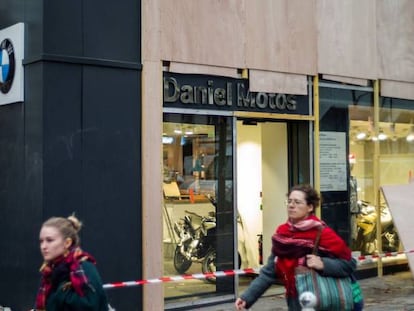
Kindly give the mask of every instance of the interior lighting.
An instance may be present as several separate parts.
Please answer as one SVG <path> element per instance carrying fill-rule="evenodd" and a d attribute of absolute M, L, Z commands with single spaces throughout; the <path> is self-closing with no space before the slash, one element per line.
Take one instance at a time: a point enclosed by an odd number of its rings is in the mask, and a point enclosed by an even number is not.
<path fill-rule="evenodd" d="M 367 136 L 368 135 L 364 132 L 359 132 L 356 136 L 356 137 L 358 140 L 362 140 L 366 138 Z"/>
<path fill-rule="evenodd" d="M 378 136 L 378 140 L 382 141 L 387 139 L 387 136 L 381 129 Z"/>
<path fill-rule="evenodd" d="M 406 137 L 407 142 L 411 142 L 414 141 L 414 125 L 411 125 L 411 129 L 409 134 Z"/>

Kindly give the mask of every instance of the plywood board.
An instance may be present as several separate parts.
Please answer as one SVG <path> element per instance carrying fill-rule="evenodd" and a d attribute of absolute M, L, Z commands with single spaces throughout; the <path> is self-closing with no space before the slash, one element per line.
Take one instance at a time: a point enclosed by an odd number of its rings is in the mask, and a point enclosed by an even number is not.
<path fill-rule="evenodd" d="M 380 79 L 392 80 L 399 81 L 414 82 L 414 59 L 413 55 L 414 43 L 413 28 L 414 30 L 414 1 L 410 0 L 400 0 L 398 1 L 376 1 L 377 9 L 376 14 L 378 38 L 377 42 L 379 59 L 378 60 Z"/>
<path fill-rule="evenodd" d="M 317 32 L 315 14 L 315 0 L 256 0 L 254 1 L 245 1 L 246 27 L 246 66 L 250 68 L 274 71 L 312 75 L 317 74 Z"/>
<path fill-rule="evenodd" d="M 377 53 L 376 36 L 376 17 L 375 10 L 377 1 L 373 0 L 359 1 L 361 0 L 351 0 L 347 1 L 339 0 L 317 0 L 318 32 L 318 73 L 365 79 L 376 79 L 377 75 L 377 64 L 376 57 Z"/>
<path fill-rule="evenodd" d="M 407 256 L 410 268 L 414 277 L 414 253 L 408 251 L 414 250 L 414 228 L 413 224 L 414 212 L 414 202 L 413 198 L 414 188 L 414 183 L 409 183 L 411 184 L 383 186 L 381 188 L 384 196 L 393 218 L 394 224 L 396 227 L 401 241 L 405 251 L 407 252 Z"/>
<path fill-rule="evenodd" d="M 161 0 L 160 15 L 161 59 L 166 60 L 185 63 L 209 65 L 238 68 L 245 68 L 244 29 L 244 1 L 234 0 L 219 1 L 217 0 L 208 1 L 202 0 Z"/>
<path fill-rule="evenodd" d="M 276 72 L 260 70 L 255 70 L 251 69 L 249 74 L 250 74 L 249 81 L 250 79 L 250 91 L 255 92 L 263 92 L 280 93 L 289 94 L 306 95 L 308 94 L 307 83 L 307 75 L 292 74 Z"/>

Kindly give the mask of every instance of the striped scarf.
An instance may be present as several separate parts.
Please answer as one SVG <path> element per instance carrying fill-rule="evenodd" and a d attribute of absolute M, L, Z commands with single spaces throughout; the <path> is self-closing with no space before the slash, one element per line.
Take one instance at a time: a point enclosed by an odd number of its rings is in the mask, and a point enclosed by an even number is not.
<path fill-rule="evenodd" d="M 36 299 L 36 310 L 45 310 L 46 306 L 46 301 L 52 290 L 56 290 L 63 279 L 67 281 L 65 288 L 71 287 L 80 296 L 84 296 L 84 286 L 88 284 L 88 279 L 81 265 L 81 261 L 89 261 L 95 264 L 95 259 L 87 253 L 82 251 L 79 247 L 71 249 L 67 255 L 59 257 L 50 262 L 43 263 L 40 269 L 41 275 L 41 284 L 38 291 Z"/>

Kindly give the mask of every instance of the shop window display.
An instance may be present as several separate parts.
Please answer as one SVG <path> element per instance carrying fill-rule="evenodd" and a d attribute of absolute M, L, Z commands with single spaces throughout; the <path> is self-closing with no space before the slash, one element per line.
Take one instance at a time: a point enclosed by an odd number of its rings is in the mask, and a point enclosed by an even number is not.
<path fill-rule="evenodd" d="M 348 211 L 348 218 L 341 209 L 343 198 L 342 194 L 327 191 L 327 195 L 331 200 L 323 219 L 334 226 L 338 223 L 337 229 L 345 234 L 355 254 L 371 255 L 387 252 L 401 251 L 402 247 L 398 234 L 398 229 L 395 225 L 392 217 L 393 211 L 387 206 L 381 192 L 373 186 L 396 185 L 406 184 L 413 181 L 414 165 L 414 101 L 379 97 L 379 110 L 378 119 L 374 119 L 374 95 L 372 85 L 364 86 L 341 85 L 327 81 L 320 81 L 320 123 L 321 131 L 333 131 L 342 132 L 346 121 L 347 151 L 349 158 L 348 183 L 349 182 L 347 199 Z M 399 262 L 403 255 L 382 259 L 385 264 Z M 349 219 L 349 233 L 347 234 L 342 222 L 345 217 Z M 378 173 L 374 175 L 374 162 L 378 164 Z M 377 233 L 381 229 L 381 241 L 377 241 Z M 377 220 L 379 216 L 381 227 L 377 229 Z M 341 217 L 337 216 L 337 210 L 342 212 Z"/>
<path fill-rule="evenodd" d="M 414 169 L 414 139 L 411 139 L 412 125 L 414 118 L 414 112 L 406 109 L 396 108 L 386 104 L 393 101 L 383 99 L 383 106 L 380 110 L 380 117 L 376 132 L 373 121 L 373 108 L 363 107 L 351 107 L 349 111 L 350 117 L 349 141 L 351 175 L 350 180 L 356 189 L 351 185 L 351 191 L 350 202 L 353 202 L 353 197 L 357 197 L 357 209 L 351 211 L 352 245 L 354 250 L 365 254 L 376 254 L 382 252 L 395 252 L 401 249 L 398 231 L 392 220 L 392 212 L 386 204 L 384 198 L 380 196 L 380 206 L 377 210 L 374 200 L 373 177 L 373 158 L 374 142 L 379 143 L 379 179 L 380 185 L 390 185 L 405 184 L 412 181 L 412 173 Z M 377 230 L 381 230 L 381 250 L 377 238 Z M 381 228 L 377 228 L 378 211 L 380 215 Z"/>
<path fill-rule="evenodd" d="M 189 115 L 165 114 L 163 126 L 163 147 L 164 231 L 164 275 L 177 275 L 203 273 L 232 268 L 229 264 L 233 262 L 234 254 L 226 250 L 233 250 L 233 189 L 232 184 L 233 178 L 232 171 L 232 127 L 230 118 L 199 115 Z M 193 280 L 182 283 L 171 283 L 165 285 L 165 298 L 171 300 L 178 298 L 192 300 L 197 297 L 213 295 L 218 293 L 223 294 L 223 290 L 231 292 L 235 285 L 221 286 L 222 281 L 214 278 L 207 278 L 203 280 Z"/>

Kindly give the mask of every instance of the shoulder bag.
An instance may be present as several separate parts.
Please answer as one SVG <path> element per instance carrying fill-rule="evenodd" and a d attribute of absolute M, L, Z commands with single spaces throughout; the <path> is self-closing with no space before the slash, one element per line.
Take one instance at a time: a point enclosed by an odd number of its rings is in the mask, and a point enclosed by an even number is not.
<path fill-rule="evenodd" d="M 337 277 L 321 276 L 316 270 L 303 266 L 298 266 L 295 270 L 295 278 L 298 297 L 305 292 L 310 292 L 314 294 L 316 298 L 316 303 L 315 310 L 324 311 L 342 311 L 353 310 L 354 303 L 353 299 L 352 282 L 351 277 L 345 277 L 341 278 Z M 316 256 L 322 229 L 321 227 L 315 240 L 313 252 Z"/>

